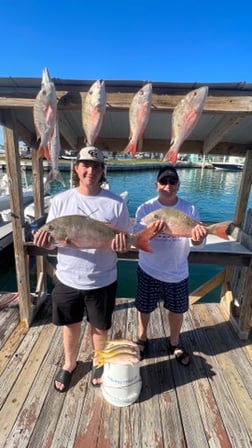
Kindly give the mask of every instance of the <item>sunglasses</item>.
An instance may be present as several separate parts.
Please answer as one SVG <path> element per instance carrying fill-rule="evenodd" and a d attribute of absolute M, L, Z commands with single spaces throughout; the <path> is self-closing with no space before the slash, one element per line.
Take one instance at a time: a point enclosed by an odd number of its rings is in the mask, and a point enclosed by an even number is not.
<path fill-rule="evenodd" d="M 161 185 L 176 185 L 178 181 L 178 179 L 168 178 L 170 177 L 166 177 L 162 178 L 162 179 L 158 181 Z"/>

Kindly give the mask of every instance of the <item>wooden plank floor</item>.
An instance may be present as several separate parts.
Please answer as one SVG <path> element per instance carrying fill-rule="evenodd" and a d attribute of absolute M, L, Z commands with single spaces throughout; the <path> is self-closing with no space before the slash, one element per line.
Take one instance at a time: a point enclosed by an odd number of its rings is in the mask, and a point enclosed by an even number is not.
<path fill-rule="evenodd" d="M 53 379 L 62 362 L 61 329 L 51 324 L 51 305 L 49 297 L 40 310 L 33 324 L 28 331 L 18 321 L 18 300 L 12 301 L 0 310 L 0 447 L 81 448 L 203 448 L 207 447 L 216 448 L 246 448 L 252 446 L 252 351 L 251 340 L 240 341 L 225 318 L 219 305 L 207 303 L 192 306 L 184 321 L 182 339 L 188 350 L 194 354 L 190 368 L 181 367 L 167 351 L 169 332 L 167 315 L 161 304 L 153 314 L 150 323 L 150 346 L 148 356 L 141 364 L 142 390 L 138 401 L 127 407 L 115 407 L 104 400 L 101 389 L 90 387 L 91 351 L 88 326 L 83 322 L 78 367 L 73 376 L 72 386 L 66 395 L 56 392 L 53 387 Z M 136 312 L 132 301 L 120 299 L 117 303 L 110 337 L 135 339 L 137 334 Z"/>

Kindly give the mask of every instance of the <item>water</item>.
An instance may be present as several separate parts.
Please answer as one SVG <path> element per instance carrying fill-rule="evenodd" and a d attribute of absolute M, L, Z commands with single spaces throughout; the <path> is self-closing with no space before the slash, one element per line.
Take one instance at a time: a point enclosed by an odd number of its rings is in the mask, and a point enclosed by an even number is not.
<path fill-rule="evenodd" d="M 202 221 L 221 221 L 233 219 L 237 200 L 242 173 L 240 172 L 226 172 L 217 170 L 205 169 L 197 169 L 179 169 L 180 184 L 179 196 L 195 204 L 199 210 Z M 151 171 L 127 172 L 109 172 L 107 178 L 111 186 L 111 190 L 118 194 L 126 189 L 129 194 L 129 202 L 128 207 L 131 216 L 134 216 L 137 207 L 148 198 L 156 195 L 155 181 L 156 183 L 157 170 L 149 170 Z M 252 206 L 252 197 L 250 194 L 250 209 Z"/>
<path fill-rule="evenodd" d="M 242 173 L 240 172 L 228 172 L 216 170 L 194 168 L 190 169 L 178 169 L 181 184 L 179 194 L 183 198 L 195 204 L 200 212 L 201 221 L 219 221 L 232 220 L 234 216 Z M 156 195 L 155 185 L 157 173 L 157 169 L 141 171 L 107 172 L 107 178 L 111 190 L 118 194 L 127 189 L 129 201 L 128 206 L 131 217 L 134 216 L 136 210 L 139 205 L 146 200 Z M 134 297 L 135 293 L 136 277 L 136 262 L 122 261 L 118 263 L 119 279 L 118 297 Z M 205 265 L 200 265 L 190 264 L 190 291 L 192 291 L 205 281 L 222 270 L 223 266 Z M 13 268 L 1 267 L 0 290 L 16 290 L 15 275 Z M 220 288 L 206 295 L 204 300 L 211 301 L 218 300 Z M 63 190 L 62 186 L 56 182 L 51 185 L 51 193 L 54 194 Z M 69 184 L 69 173 L 62 173 L 67 186 Z M 249 204 L 248 208 L 252 208 L 252 195 L 250 194 Z M 31 173 L 27 171 L 28 182 L 30 181 Z M 3 174 L 0 170 L 0 181 Z"/>

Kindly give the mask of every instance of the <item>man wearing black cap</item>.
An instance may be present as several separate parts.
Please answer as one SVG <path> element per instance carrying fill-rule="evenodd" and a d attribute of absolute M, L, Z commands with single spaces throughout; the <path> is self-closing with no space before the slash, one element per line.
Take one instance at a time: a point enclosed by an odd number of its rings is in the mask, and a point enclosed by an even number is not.
<path fill-rule="evenodd" d="M 138 281 L 136 297 L 136 307 L 138 311 L 138 341 L 142 358 L 147 350 L 147 329 L 151 312 L 155 310 L 160 297 L 164 298 L 164 306 L 169 312 L 170 337 L 169 346 L 170 353 L 175 355 L 178 362 L 187 367 L 191 360 L 180 340 L 180 334 L 183 321 L 183 315 L 188 309 L 188 277 L 189 273 L 188 258 L 190 247 L 190 239 L 183 237 L 172 237 L 161 231 L 165 229 L 165 223 L 160 220 L 158 229 L 159 233 L 150 242 L 153 253 L 139 251 L 139 262 L 137 270 Z M 141 220 L 148 214 L 163 207 L 174 208 L 199 221 L 199 215 L 195 206 L 177 196 L 180 183 L 177 171 L 173 166 L 167 165 L 159 169 L 156 186 L 158 194 L 155 198 L 148 200 L 137 209 L 134 232 L 144 229 Z M 203 244 L 207 233 L 205 227 L 199 224 L 193 229 L 191 241 L 193 245 Z"/>
<path fill-rule="evenodd" d="M 102 188 L 101 185 L 104 180 L 104 157 L 102 151 L 94 147 L 85 147 L 79 151 L 74 168 L 74 187 L 57 195 L 53 198 L 50 208 L 47 221 L 66 215 L 80 215 L 89 216 L 99 221 L 105 222 L 120 230 L 113 240 L 111 249 L 77 249 L 70 247 L 58 247 L 57 264 L 54 288 L 52 292 L 53 314 L 53 324 L 63 326 L 64 365 L 57 374 L 54 380 L 54 387 L 59 392 L 64 392 L 68 390 L 73 372 L 77 366 L 76 360 L 83 316 L 86 315 L 91 328 L 92 343 L 94 351 L 98 351 L 104 348 L 108 330 L 111 326 L 112 314 L 115 302 L 117 281 L 117 256 L 116 251 L 123 252 L 128 250 L 125 234 L 131 231 L 131 223 L 127 207 L 123 199 L 111 192 Z M 38 231 L 34 237 L 34 245 L 49 249 L 53 248 L 53 239 L 47 231 Z M 98 368 L 94 358 L 91 381 L 94 387 L 100 386 L 102 379 L 103 367 Z"/>

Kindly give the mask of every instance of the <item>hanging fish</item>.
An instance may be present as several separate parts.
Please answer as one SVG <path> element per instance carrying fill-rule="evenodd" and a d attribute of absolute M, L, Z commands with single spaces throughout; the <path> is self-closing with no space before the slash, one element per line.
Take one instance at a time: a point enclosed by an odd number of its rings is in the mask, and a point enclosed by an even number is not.
<path fill-rule="evenodd" d="M 152 84 L 147 82 L 135 95 L 131 103 L 129 111 L 130 133 L 130 140 L 123 152 L 126 153 L 130 153 L 134 157 L 136 153 L 139 140 L 144 137 L 143 136 L 149 120 L 151 108 L 152 100 Z"/>
<path fill-rule="evenodd" d="M 45 186 L 45 190 L 49 189 L 48 188 L 49 183 L 55 180 L 59 181 L 65 188 L 65 183 L 63 178 L 59 170 L 58 163 L 59 157 L 61 150 L 60 140 L 59 129 L 58 120 L 56 119 L 52 137 L 51 142 L 49 142 L 49 155 L 51 162 L 51 168 L 46 180 Z"/>
<path fill-rule="evenodd" d="M 85 98 L 82 109 L 82 121 L 83 127 L 86 137 L 86 146 L 93 146 L 100 132 L 102 124 L 104 119 L 106 108 L 106 97 L 105 84 L 103 80 L 98 80 L 94 82 L 88 91 Z"/>
<path fill-rule="evenodd" d="M 56 90 L 54 84 L 51 80 L 48 69 L 44 68 L 42 76 L 41 89 L 37 95 L 35 101 L 33 110 L 34 123 L 38 141 L 40 138 L 39 151 L 39 156 L 43 156 L 48 160 L 50 160 L 50 153 L 49 149 L 54 131 L 57 115 L 57 103 Z"/>
<path fill-rule="evenodd" d="M 204 106 L 208 93 L 208 86 L 204 86 L 199 88 L 188 93 L 177 105 L 174 110 L 172 114 L 171 129 L 171 138 L 170 147 L 163 160 L 164 161 L 170 161 L 174 166 L 177 160 L 179 150 L 183 143 L 188 137 L 196 126 L 202 113 Z"/>

